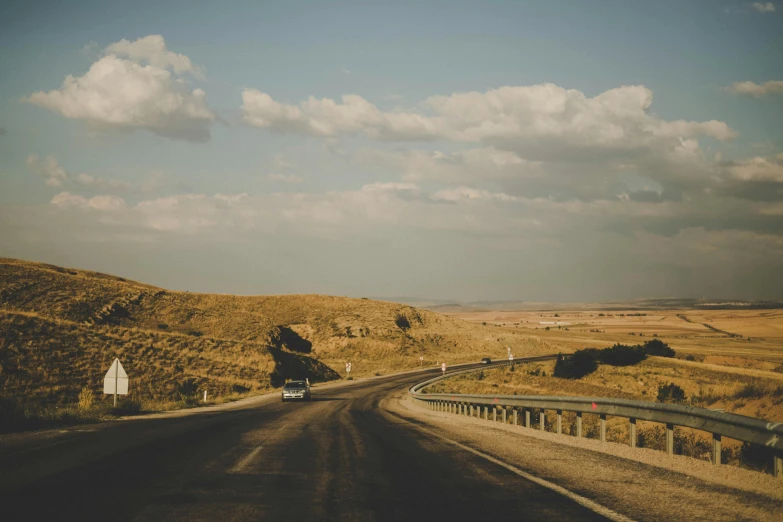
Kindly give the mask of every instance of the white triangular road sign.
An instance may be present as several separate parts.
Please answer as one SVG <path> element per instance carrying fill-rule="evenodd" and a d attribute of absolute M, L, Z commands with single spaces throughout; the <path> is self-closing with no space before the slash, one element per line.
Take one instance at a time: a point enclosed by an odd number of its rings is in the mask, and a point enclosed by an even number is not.
<path fill-rule="evenodd" d="M 104 377 L 104 394 L 113 394 L 124 395 L 128 393 L 128 376 L 117 357 Z"/>
<path fill-rule="evenodd" d="M 115 359 L 106 375 L 105 374 L 105 379 L 117 377 L 122 378 L 127 378 L 128 376 L 120 362 L 118 358 Z M 115 375 L 115 371 L 117 372 Z"/>

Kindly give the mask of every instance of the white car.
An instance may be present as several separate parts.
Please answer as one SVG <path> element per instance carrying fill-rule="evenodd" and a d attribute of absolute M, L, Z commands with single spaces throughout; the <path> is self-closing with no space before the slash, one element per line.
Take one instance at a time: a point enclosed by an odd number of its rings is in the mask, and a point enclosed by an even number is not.
<path fill-rule="evenodd" d="M 310 386 L 308 382 L 303 380 L 299 380 L 295 381 L 290 381 L 284 385 L 282 393 L 282 401 L 284 402 L 290 400 L 310 400 L 311 396 Z"/>

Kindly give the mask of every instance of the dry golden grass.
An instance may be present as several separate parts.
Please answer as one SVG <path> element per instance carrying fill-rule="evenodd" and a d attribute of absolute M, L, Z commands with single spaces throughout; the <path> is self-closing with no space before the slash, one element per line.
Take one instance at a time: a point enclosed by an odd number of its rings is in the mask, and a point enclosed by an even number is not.
<path fill-rule="evenodd" d="M 315 295 L 239 296 L 174 292 L 108 275 L 17 260 L 0 258 L 0 398 L 22 399 L 27 403 L 65 408 L 78 404 L 79 395 L 85 387 L 92 391 L 99 405 L 107 401 L 102 392 L 102 378 L 115 356 L 120 358 L 131 378 L 131 394 L 126 400 L 147 409 L 158 409 L 193 401 L 196 393 L 206 389 L 217 399 L 268 389 L 291 377 L 307 377 L 316 382 L 340 377 L 346 361 L 352 361 L 352 375 L 359 377 L 418 367 L 422 355 L 425 365 L 454 364 L 488 356 L 504 356 L 508 345 L 520 356 L 554 352 L 554 348 L 542 339 L 467 322 L 396 303 Z"/>

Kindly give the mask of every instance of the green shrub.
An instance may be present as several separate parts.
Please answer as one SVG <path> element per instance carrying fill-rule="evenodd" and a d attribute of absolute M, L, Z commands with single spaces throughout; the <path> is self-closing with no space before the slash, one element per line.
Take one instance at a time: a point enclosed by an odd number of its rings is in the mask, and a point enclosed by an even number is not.
<path fill-rule="evenodd" d="M 770 472 L 772 467 L 775 450 L 765 446 L 744 442 L 741 447 L 739 453 L 739 459 L 741 464 L 755 470 Z"/>
<path fill-rule="evenodd" d="M 671 358 L 676 356 L 675 351 L 662 341 L 658 339 L 655 339 L 648 341 L 643 345 L 643 349 L 647 356 L 652 356 L 667 357 Z"/>
<path fill-rule="evenodd" d="M 591 349 L 577 351 L 569 357 L 562 356 L 557 359 L 554 370 L 553 375 L 557 377 L 569 379 L 578 379 L 596 371 L 597 365 L 593 352 Z"/>
<path fill-rule="evenodd" d="M 127 400 L 121 400 L 117 407 L 111 409 L 111 414 L 120 416 L 125 415 L 134 415 L 140 413 L 142 409 L 142 405 L 139 401 Z"/>
<path fill-rule="evenodd" d="M 673 382 L 669 384 L 661 384 L 658 388 L 657 401 L 664 403 L 680 403 L 684 402 L 686 398 L 684 390 Z"/>
<path fill-rule="evenodd" d="M 733 395 L 734 398 L 742 399 L 743 398 L 758 398 L 766 396 L 768 394 L 768 390 L 763 386 L 756 383 L 748 383 L 741 388 L 736 392 Z"/>
<path fill-rule="evenodd" d="M 197 380 L 194 378 L 187 378 L 176 385 L 175 396 L 177 400 L 182 401 L 188 404 L 197 402 L 198 386 Z"/>
<path fill-rule="evenodd" d="M 642 347 L 638 346 L 630 346 L 618 344 L 611 347 L 597 351 L 597 358 L 599 362 L 613 366 L 629 366 L 634 365 L 646 359 L 647 355 Z"/>
<path fill-rule="evenodd" d="M 395 323 L 399 328 L 403 330 L 407 330 L 411 328 L 411 325 L 409 320 L 406 316 L 402 315 L 398 315 L 395 319 Z"/>
<path fill-rule="evenodd" d="M 90 388 L 85 386 L 81 391 L 78 398 L 79 402 L 79 410 L 88 410 L 92 408 L 95 398 L 93 393 Z"/>

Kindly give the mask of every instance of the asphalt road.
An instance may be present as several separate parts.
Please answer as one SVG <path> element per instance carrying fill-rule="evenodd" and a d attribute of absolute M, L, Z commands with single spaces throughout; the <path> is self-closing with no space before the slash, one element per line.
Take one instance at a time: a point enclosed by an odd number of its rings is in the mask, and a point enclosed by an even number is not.
<path fill-rule="evenodd" d="M 395 376 L 313 391 L 312 402 L 284 403 L 277 399 L 232 410 L 180 417 L 129 421 L 75 431 L 17 447 L 0 447 L 0 520 L 289 520 L 296 521 L 451 520 L 491 521 L 510 520 L 596 520 L 601 516 L 556 493 L 469 452 L 461 450 L 419 428 L 415 422 L 381 411 L 380 400 L 422 379 L 422 374 Z"/>

